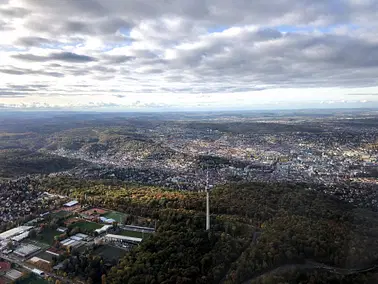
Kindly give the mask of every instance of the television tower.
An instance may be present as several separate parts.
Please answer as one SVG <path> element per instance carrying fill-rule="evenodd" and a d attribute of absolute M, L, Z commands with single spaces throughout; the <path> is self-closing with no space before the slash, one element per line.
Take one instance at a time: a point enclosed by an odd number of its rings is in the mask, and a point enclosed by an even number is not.
<path fill-rule="evenodd" d="M 210 191 L 209 184 L 209 174 L 207 170 L 206 172 L 206 188 L 205 186 L 206 194 L 206 231 L 210 230 L 210 204 L 209 195 Z"/>

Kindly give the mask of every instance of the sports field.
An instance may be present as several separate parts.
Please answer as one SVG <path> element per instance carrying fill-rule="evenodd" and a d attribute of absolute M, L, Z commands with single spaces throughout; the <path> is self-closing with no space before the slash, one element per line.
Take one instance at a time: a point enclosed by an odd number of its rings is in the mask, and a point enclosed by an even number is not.
<path fill-rule="evenodd" d="M 78 227 L 84 230 L 89 231 L 93 231 L 102 227 L 104 225 L 92 222 L 80 221 L 75 223 L 74 223 L 69 226 L 72 227 Z"/>
<path fill-rule="evenodd" d="M 40 236 L 41 237 L 37 236 L 35 239 L 41 242 L 51 245 L 54 243 L 54 237 L 63 233 L 56 231 L 58 230 L 50 229 L 45 229 L 39 234 Z"/>
<path fill-rule="evenodd" d="M 70 216 L 68 215 L 72 215 L 72 213 L 71 212 L 63 211 L 64 210 L 52 213 L 53 216 L 57 218 L 64 218 Z"/>
<path fill-rule="evenodd" d="M 127 215 L 127 214 L 115 211 L 110 211 L 108 212 L 104 214 L 103 213 L 103 217 L 116 220 L 118 223 L 122 223 L 124 219 Z"/>
<path fill-rule="evenodd" d="M 99 247 L 95 250 L 95 251 L 96 254 L 100 255 L 106 260 L 110 261 L 114 260 L 118 260 L 128 253 L 124 250 L 119 248 L 108 245 L 104 245 Z"/>

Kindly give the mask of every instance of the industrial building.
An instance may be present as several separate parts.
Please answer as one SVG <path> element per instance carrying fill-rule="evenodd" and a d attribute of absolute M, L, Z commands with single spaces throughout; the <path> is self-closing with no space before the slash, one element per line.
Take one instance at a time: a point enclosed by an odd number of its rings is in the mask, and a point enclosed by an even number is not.
<path fill-rule="evenodd" d="M 144 232 L 153 233 L 155 232 L 155 228 L 147 227 L 138 226 L 130 225 L 125 225 L 124 224 L 123 229 L 133 231 Z"/>
<path fill-rule="evenodd" d="M 64 227 L 59 227 L 58 226 L 57 231 L 63 233 L 67 231 L 69 229 Z"/>
<path fill-rule="evenodd" d="M 32 226 L 21 226 L 14 228 L 4 232 L 0 234 L 0 241 L 3 240 L 9 240 L 14 237 L 22 234 L 29 231 L 34 227 Z"/>
<path fill-rule="evenodd" d="M 104 226 L 100 228 L 95 230 L 94 232 L 97 232 L 95 233 L 100 234 L 106 232 L 110 227 L 111 229 L 112 225 L 104 225 Z"/>
<path fill-rule="evenodd" d="M 12 269 L 6 273 L 5 276 L 7 278 L 13 281 L 14 281 L 22 277 L 23 275 L 23 273 L 15 269 Z"/>
<path fill-rule="evenodd" d="M 66 207 L 71 207 L 76 205 L 80 203 L 76 200 L 74 200 L 69 202 L 68 202 L 63 205 Z"/>
<path fill-rule="evenodd" d="M 15 236 L 11 238 L 11 240 L 19 242 L 25 239 L 29 236 L 29 231 L 27 231 L 23 233 Z"/>
<path fill-rule="evenodd" d="M 34 268 L 32 271 L 33 273 L 37 275 L 42 276 L 45 274 L 44 271 L 42 271 L 38 269 Z"/>
<path fill-rule="evenodd" d="M 80 246 L 84 243 L 82 242 L 88 239 L 88 235 L 78 233 L 78 234 L 75 235 L 63 240 L 60 242 L 62 245 L 68 247 L 66 246 L 76 247 Z"/>
<path fill-rule="evenodd" d="M 20 257 L 25 258 L 26 258 L 31 255 L 39 251 L 41 248 L 35 245 L 29 244 L 23 244 L 14 251 L 14 255 L 15 254 Z"/>
<path fill-rule="evenodd" d="M 115 242 L 128 243 L 135 244 L 139 244 L 142 240 L 142 238 L 140 238 L 125 236 L 121 235 L 107 234 L 104 238 L 105 241 Z"/>
<path fill-rule="evenodd" d="M 82 238 L 82 240 L 87 241 L 90 239 L 91 239 L 91 237 L 87 235 L 82 233 L 79 233 L 74 236 Z"/>

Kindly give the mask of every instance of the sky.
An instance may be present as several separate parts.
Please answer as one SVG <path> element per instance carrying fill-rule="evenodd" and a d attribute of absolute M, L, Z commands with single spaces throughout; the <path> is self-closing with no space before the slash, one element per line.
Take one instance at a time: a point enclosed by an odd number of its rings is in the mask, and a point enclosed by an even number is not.
<path fill-rule="evenodd" d="M 378 107 L 378 0 L 252 0 L 105 0 L 0 0 L 0 109 L 84 109 L 97 110 L 258 109 Z"/>

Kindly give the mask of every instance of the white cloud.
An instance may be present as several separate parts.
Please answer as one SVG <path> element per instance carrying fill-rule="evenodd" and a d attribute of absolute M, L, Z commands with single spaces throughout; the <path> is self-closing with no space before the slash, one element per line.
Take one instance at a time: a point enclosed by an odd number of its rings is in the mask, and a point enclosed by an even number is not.
<path fill-rule="evenodd" d="M 266 104 L 317 103 L 321 101 L 346 104 L 364 100 L 377 101 L 378 97 L 370 94 L 377 93 L 378 54 L 377 17 L 378 1 L 302 1 L 286 0 L 273 3 L 266 1 L 245 1 L 185 0 L 158 2 L 146 0 L 110 0 L 106 1 L 94 0 L 81 1 L 71 0 L 12 0 L 0 5 L 0 100 L 2 104 L 32 106 L 42 105 L 61 106 L 103 105 L 112 104 L 126 108 L 155 107 L 194 107 L 198 106 L 215 107 L 262 106 Z M 342 98 L 351 93 L 356 94 L 357 98 Z M 31 87 L 43 84 L 43 88 Z"/>

